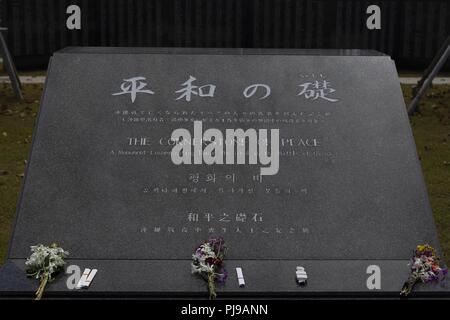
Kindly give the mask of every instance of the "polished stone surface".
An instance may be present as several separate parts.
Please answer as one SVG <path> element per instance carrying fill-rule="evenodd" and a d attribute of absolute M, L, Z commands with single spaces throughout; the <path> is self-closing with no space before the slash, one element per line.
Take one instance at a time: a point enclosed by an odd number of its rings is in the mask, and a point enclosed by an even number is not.
<path fill-rule="evenodd" d="M 32 244 L 57 242 L 70 252 L 70 259 L 99 271 L 89 291 L 196 295 L 205 283 L 190 275 L 189 259 L 196 246 L 209 236 L 223 236 L 229 247 L 228 255 L 231 281 L 223 291 L 238 295 L 293 294 L 300 292 L 295 280 L 296 266 L 304 266 L 308 276 L 308 285 L 300 290 L 311 293 L 366 292 L 366 267 L 375 262 L 384 265 L 384 292 L 397 292 L 409 270 L 406 265 L 415 245 L 426 242 L 439 247 L 431 211 L 394 63 L 388 56 L 365 51 L 330 52 L 220 50 L 69 48 L 57 53 L 52 57 L 9 255 L 10 262 L 20 268 Z M 280 129 L 280 166 L 277 175 L 258 177 L 261 164 L 245 165 L 174 165 L 170 157 L 170 137 L 173 130 L 184 127 L 193 133 L 193 120 L 203 121 L 203 129 Z M 190 76 L 195 77 L 193 94 L 188 101 L 178 93 Z M 136 85 L 143 92 L 119 94 L 132 85 L 123 79 L 143 77 Z M 234 270 L 242 266 L 247 286 L 239 288 Z M 200 95 L 199 87 L 215 84 L 214 97 Z M 259 83 L 252 97 L 250 87 L 244 96 L 245 88 Z M 63 292 L 65 281 L 53 286 Z M 440 287 L 428 291 L 447 291 Z"/>

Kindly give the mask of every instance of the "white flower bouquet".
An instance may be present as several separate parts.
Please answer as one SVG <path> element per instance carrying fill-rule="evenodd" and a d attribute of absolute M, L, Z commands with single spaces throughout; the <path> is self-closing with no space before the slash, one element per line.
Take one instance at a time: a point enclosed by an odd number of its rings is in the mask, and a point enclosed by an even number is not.
<path fill-rule="evenodd" d="M 65 258 L 70 254 L 56 244 L 53 244 L 49 246 L 45 246 L 41 244 L 35 246 L 31 246 L 32 253 L 25 263 L 27 267 L 26 271 L 28 277 L 39 278 L 40 284 L 36 292 L 36 301 L 41 299 L 47 283 L 52 281 L 55 275 L 64 268 L 65 262 Z"/>

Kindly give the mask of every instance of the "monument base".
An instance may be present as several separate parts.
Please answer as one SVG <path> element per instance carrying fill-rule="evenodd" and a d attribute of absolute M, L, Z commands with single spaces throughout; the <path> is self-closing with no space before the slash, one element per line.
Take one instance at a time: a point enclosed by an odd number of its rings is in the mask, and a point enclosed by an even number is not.
<path fill-rule="evenodd" d="M 276 260 L 227 260 L 226 265 L 228 278 L 225 284 L 217 286 L 218 298 L 241 298 L 245 299 L 266 298 L 400 298 L 399 294 L 404 281 L 409 277 L 408 260 Z M 45 296 L 49 298 L 71 297 L 76 298 L 92 297 L 113 298 L 150 298 L 155 299 L 192 298 L 207 299 L 206 283 L 197 276 L 186 272 L 189 268 L 191 260 L 68 260 L 68 265 L 77 265 L 83 270 L 94 266 L 99 270 L 89 289 L 68 289 L 67 282 L 71 282 L 70 274 L 60 274 L 46 289 Z M 39 281 L 25 277 L 25 261 L 21 259 L 12 259 L 0 270 L 0 297 L 33 298 Z M 439 283 L 417 284 L 409 298 L 427 298 L 450 297 L 450 283 L 448 279 Z M 367 284 L 370 273 L 363 272 L 370 265 L 379 266 L 383 272 L 379 289 L 369 289 Z M 295 271 L 297 266 L 303 266 L 308 274 L 307 284 L 303 286 L 296 284 Z M 242 267 L 246 287 L 239 287 L 235 267 Z"/>

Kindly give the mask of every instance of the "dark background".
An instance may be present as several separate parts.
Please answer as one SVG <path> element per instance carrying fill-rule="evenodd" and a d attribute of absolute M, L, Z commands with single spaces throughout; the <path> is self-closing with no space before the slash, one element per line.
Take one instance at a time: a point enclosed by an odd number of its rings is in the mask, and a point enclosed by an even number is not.
<path fill-rule="evenodd" d="M 446 0 L 401 0 L 372 1 L 353 0 L 343 1 L 319 0 L 108 0 L 0 0 L 0 25 L 8 28 L 7 41 L 18 68 L 46 68 L 49 56 L 56 50 L 68 46 L 146 46 L 169 47 L 236 47 L 259 48 L 344 48 L 375 49 L 390 55 L 395 58 L 398 68 L 416 70 L 425 68 L 429 63 L 450 32 L 450 2 Z M 71 4 L 77 4 L 81 7 L 82 29 L 77 32 L 66 29 L 66 7 Z M 381 7 L 382 30 L 367 30 L 366 25 L 366 9 L 372 3 Z M 449 69 L 450 63 L 445 68 Z"/>

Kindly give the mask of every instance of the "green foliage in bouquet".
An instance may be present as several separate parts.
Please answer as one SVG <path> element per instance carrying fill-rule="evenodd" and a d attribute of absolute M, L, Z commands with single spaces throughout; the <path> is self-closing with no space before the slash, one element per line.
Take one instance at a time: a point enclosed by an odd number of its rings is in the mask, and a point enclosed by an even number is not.
<path fill-rule="evenodd" d="M 49 246 L 45 246 L 41 244 L 35 246 L 31 246 L 32 253 L 25 263 L 27 267 L 26 271 L 28 277 L 39 279 L 40 283 L 36 293 L 36 300 L 40 300 L 44 292 L 47 283 L 52 281 L 57 273 L 64 269 L 65 259 L 69 254 L 56 244 L 53 244 Z"/>

